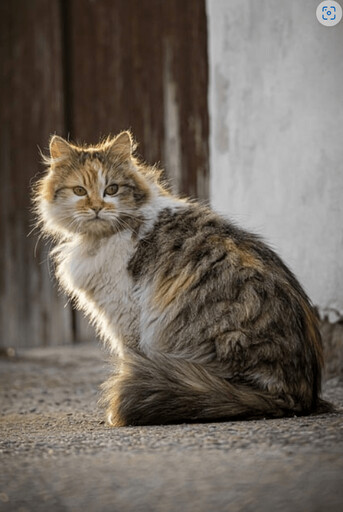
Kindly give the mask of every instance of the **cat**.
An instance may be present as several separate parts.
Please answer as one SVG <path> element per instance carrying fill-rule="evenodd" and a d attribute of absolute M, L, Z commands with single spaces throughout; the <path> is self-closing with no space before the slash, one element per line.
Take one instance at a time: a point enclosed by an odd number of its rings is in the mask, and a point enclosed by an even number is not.
<path fill-rule="evenodd" d="M 161 181 L 161 171 L 143 163 L 134 156 L 136 147 L 130 132 L 125 131 L 94 146 L 77 146 L 54 134 L 50 142 L 50 156 L 45 158 L 48 170 L 35 186 L 34 200 L 41 230 L 57 243 L 52 253 L 57 279 L 63 289 L 88 316 L 117 359 L 114 373 L 103 386 L 108 423 L 113 426 L 140 425 L 288 416 L 332 411 L 331 405 L 320 398 L 323 352 L 316 313 L 300 284 L 280 258 L 257 236 L 239 228 L 204 205 L 172 195 Z"/>

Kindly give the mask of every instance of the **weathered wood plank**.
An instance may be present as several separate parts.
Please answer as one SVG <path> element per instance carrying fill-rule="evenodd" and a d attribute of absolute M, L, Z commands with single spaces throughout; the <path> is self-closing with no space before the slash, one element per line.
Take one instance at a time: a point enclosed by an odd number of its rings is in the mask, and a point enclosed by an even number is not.
<path fill-rule="evenodd" d="M 180 163 L 181 172 L 174 168 L 173 173 L 179 173 L 178 181 L 178 189 L 185 194 L 203 199 L 208 199 L 208 162 L 209 158 L 208 143 L 209 125 L 207 103 L 208 77 L 207 42 L 207 24 L 205 6 L 205 2 L 195 0 L 187 1 L 177 0 L 163 3 L 164 24 L 162 28 L 164 76 L 165 105 L 171 102 L 171 110 L 177 112 L 179 145 Z M 165 145 L 165 157 L 167 166 L 174 153 L 173 143 L 166 136 Z M 168 117 L 168 107 L 165 111 L 165 131 L 167 134 L 173 119 L 173 115 Z"/>
<path fill-rule="evenodd" d="M 68 20 L 70 39 L 69 69 L 70 85 L 70 99 L 72 111 L 70 131 L 72 138 L 88 142 L 97 141 L 100 136 L 131 128 L 140 144 L 139 151 L 149 163 L 161 162 L 176 189 L 182 193 L 203 198 L 208 198 L 208 132 L 207 87 L 208 74 L 207 57 L 207 35 L 205 2 L 201 0 L 175 0 L 171 1 L 153 0 L 70 0 Z"/>
<path fill-rule="evenodd" d="M 1 157 L 0 164 L 2 183 L 0 190 L 1 225 L 0 230 L 1 257 L 0 280 L 1 313 L 0 344 L 16 346 L 54 344 L 94 337 L 79 314 L 71 313 L 71 307 L 52 285 L 47 263 L 47 247 L 41 242 L 38 246 L 36 260 L 33 256 L 36 237 L 25 238 L 30 229 L 29 198 L 30 179 L 39 171 L 37 145 L 45 148 L 50 133 L 54 132 L 87 142 L 97 141 L 101 136 L 131 128 L 140 143 L 139 151 L 150 163 L 161 162 L 176 191 L 203 198 L 208 197 L 208 146 L 206 20 L 204 1 L 120 0 L 32 0 L 7 0 L 0 3 L 1 59 L 2 63 L 0 128 L 1 132 Z"/>
<path fill-rule="evenodd" d="M 1 172 L 0 203 L 0 245 L 1 249 L 0 274 L 1 319 L 0 330 L 0 344 L 4 346 L 30 346 L 62 343 L 72 340 L 70 309 L 62 307 L 65 301 L 52 286 L 46 261 L 46 247 L 42 242 L 38 245 L 36 259 L 33 252 L 37 237 L 27 237 L 33 217 L 29 214 L 30 202 L 30 183 L 39 170 L 39 158 L 37 145 L 44 148 L 51 132 L 64 130 L 60 27 L 60 6 L 58 1 L 32 0 L 28 2 L 21 0 L 8 1 L 0 3 L 1 62 L 3 67 L 1 76 L 0 145 L 0 168 Z"/>

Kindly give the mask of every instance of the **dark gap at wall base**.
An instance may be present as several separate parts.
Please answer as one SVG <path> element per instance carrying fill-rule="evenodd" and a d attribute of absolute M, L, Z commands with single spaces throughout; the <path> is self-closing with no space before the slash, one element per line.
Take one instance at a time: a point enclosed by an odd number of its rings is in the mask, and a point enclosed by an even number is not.
<path fill-rule="evenodd" d="M 323 339 L 325 367 L 324 372 L 324 377 L 327 379 L 338 376 L 343 379 L 343 321 L 332 324 L 325 320 L 320 322 L 320 331 Z"/>
<path fill-rule="evenodd" d="M 61 37 L 63 76 L 64 106 L 64 118 L 65 126 L 62 135 L 68 139 L 69 139 L 73 131 L 73 96 L 72 75 L 72 64 L 70 48 L 71 44 L 71 32 L 72 24 L 71 17 L 70 0 L 60 0 Z"/>

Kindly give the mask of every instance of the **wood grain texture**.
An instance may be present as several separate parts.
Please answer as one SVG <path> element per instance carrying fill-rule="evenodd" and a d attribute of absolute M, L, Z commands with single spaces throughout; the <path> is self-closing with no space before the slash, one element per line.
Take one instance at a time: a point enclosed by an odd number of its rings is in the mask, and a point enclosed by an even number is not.
<path fill-rule="evenodd" d="M 96 142 L 101 136 L 131 128 L 140 145 L 139 152 L 149 163 L 160 162 L 173 184 L 174 190 L 191 196 L 208 199 L 208 127 L 207 94 L 208 71 L 207 58 L 207 34 L 205 2 L 200 0 L 174 1 L 150 0 L 97 0 L 71 0 L 68 4 L 68 26 L 69 42 L 68 75 L 70 80 L 69 101 L 71 108 L 70 135 L 79 141 Z"/>
<path fill-rule="evenodd" d="M 66 343 L 94 338 L 94 333 L 82 316 L 75 312 L 52 283 L 53 277 L 48 268 L 46 244 L 38 243 L 36 258 L 34 252 L 37 235 L 27 237 L 33 220 L 30 210 L 30 186 L 35 177 L 41 170 L 37 145 L 45 151 L 52 132 L 80 141 L 95 142 L 102 136 L 131 128 L 140 145 L 137 151 L 146 161 L 164 166 L 175 191 L 204 199 L 208 198 L 207 30 L 204 0 L 52 0 L 3 0 L 0 4 L 1 109 L 0 114 L 0 165 L 2 184 L 0 188 L 0 319 L 0 346 L 39 346 Z"/>
<path fill-rule="evenodd" d="M 0 327 L 0 344 L 4 346 L 25 346 L 55 344 L 71 341 L 70 309 L 63 308 L 65 299 L 61 298 L 51 283 L 46 258 L 46 247 L 42 242 L 38 245 L 36 258 L 34 252 L 36 236 L 27 237 L 33 220 L 30 211 L 30 182 L 40 169 L 39 164 L 38 144 L 42 149 L 46 146 L 49 133 L 64 130 L 60 32 L 59 1 L 33 0 L 29 2 L 17 0 L 13 1 L 6 0 L 0 3 L 1 60 L 2 64 L 1 82 L 0 137 L 0 161 L 1 177 L 0 198 L 0 244 L 1 250 L 0 273 L 1 320 Z"/>

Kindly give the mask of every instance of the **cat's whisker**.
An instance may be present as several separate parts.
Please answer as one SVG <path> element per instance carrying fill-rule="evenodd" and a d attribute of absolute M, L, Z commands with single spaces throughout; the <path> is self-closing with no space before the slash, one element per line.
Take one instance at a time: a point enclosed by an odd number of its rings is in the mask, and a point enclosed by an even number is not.
<path fill-rule="evenodd" d="M 120 218 L 118 220 L 124 224 L 122 225 L 126 225 L 127 227 L 127 229 L 131 230 L 135 236 L 138 236 L 139 232 L 139 230 L 137 230 L 132 226 L 129 225 L 124 219 Z M 132 216 L 133 220 L 137 221 L 137 217 L 133 217 Z M 147 241 L 147 244 L 149 244 L 149 241 Z"/>
<path fill-rule="evenodd" d="M 117 223 L 120 219 L 121 222 L 125 222 L 125 218 L 124 220 L 120 215 L 124 215 L 126 217 L 130 218 L 135 221 L 139 220 L 139 216 L 138 218 L 136 213 L 136 215 L 132 215 L 128 214 L 126 210 L 124 211 L 119 211 L 119 217 L 116 217 L 116 221 Z M 130 227 L 127 229 L 129 229 L 133 232 L 135 236 L 138 236 L 139 234 L 139 229 L 140 228 L 136 229 L 132 226 L 129 226 L 127 222 L 126 224 Z M 150 243 L 147 239 L 146 242 L 148 244 Z M 143 237 L 142 240 L 144 239 Z"/>
<path fill-rule="evenodd" d="M 133 228 L 122 219 L 121 218 L 117 218 L 116 221 L 116 225 L 119 225 L 119 227 L 123 227 L 126 231 L 126 229 L 130 231 L 134 231 Z"/>
<path fill-rule="evenodd" d="M 43 220 L 40 220 L 34 224 L 32 228 L 26 236 L 27 238 L 31 236 L 35 231 L 39 231 L 41 228 L 43 224 Z"/>
<path fill-rule="evenodd" d="M 42 238 L 42 235 L 41 232 L 37 238 L 34 248 L 34 256 L 35 260 L 37 256 L 37 251 L 39 243 L 40 242 Z"/>
<path fill-rule="evenodd" d="M 81 225 L 82 225 L 82 220 L 78 219 L 79 218 L 75 218 L 70 221 L 70 228 L 75 229 L 78 231 L 79 230 Z"/>

